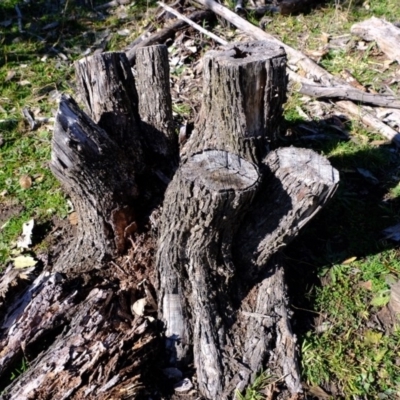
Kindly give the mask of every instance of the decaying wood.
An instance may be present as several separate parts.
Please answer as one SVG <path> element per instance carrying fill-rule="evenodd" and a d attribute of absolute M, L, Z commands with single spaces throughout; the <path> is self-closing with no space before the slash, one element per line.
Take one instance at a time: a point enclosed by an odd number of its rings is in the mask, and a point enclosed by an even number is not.
<path fill-rule="evenodd" d="M 135 177 L 135 165 L 131 160 L 104 131 L 82 112 L 72 98 L 64 96 L 61 101 L 56 119 L 52 144 L 52 157 L 51 168 L 56 177 L 63 183 L 64 189 L 72 199 L 79 218 L 78 233 L 73 245 L 62 256 L 55 269 L 67 273 L 72 271 L 76 274 L 88 271 L 111 259 L 124 251 L 126 242 L 126 235 L 135 224 L 135 211 L 132 203 L 138 195 L 138 189 Z"/>
<path fill-rule="evenodd" d="M 185 148 L 184 153 L 192 154 L 208 148 L 224 150 L 238 154 L 250 161 L 259 162 L 265 155 L 280 123 L 283 105 L 286 100 L 286 56 L 284 50 L 267 42 L 255 42 L 231 45 L 222 51 L 210 51 L 205 55 L 203 65 L 203 100 L 195 130 Z"/>
<path fill-rule="evenodd" d="M 273 36 L 253 25 L 225 7 L 212 0 L 196 0 L 196 2 L 208 8 L 257 40 L 266 40 L 283 47 L 287 53 L 289 65 L 293 65 L 299 67 L 305 71 L 307 75 L 313 78 L 315 84 L 323 85 L 327 87 L 332 87 L 336 86 L 343 87 L 347 87 L 350 92 L 355 94 L 355 89 L 342 80 L 334 76 L 317 64 L 304 54 L 288 45 L 285 44 Z M 393 130 L 389 127 L 383 128 L 384 123 L 380 122 L 379 124 L 366 126 L 371 127 L 388 139 L 393 141 L 393 135 L 389 132 Z M 364 94 L 362 90 L 357 94 L 361 99 Z M 360 106 L 362 112 L 368 113 L 368 110 Z M 357 107 L 353 102 L 348 108 Z M 349 111 L 350 118 L 353 114 Z M 394 143 L 398 143 L 397 138 Z M 342 110 L 346 113 L 345 109 Z"/>
<path fill-rule="evenodd" d="M 177 32 L 187 26 L 186 22 L 182 20 L 178 20 L 168 27 L 164 28 L 147 38 L 139 42 L 140 43 L 135 42 L 134 46 L 127 49 L 126 54 L 131 64 L 135 64 L 136 60 L 136 53 L 139 48 L 146 47 L 158 44 L 163 44 L 169 39 L 173 38 Z M 203 10 L 199 11 L 196 11 L 186 17 L 194 22 L 198 22 L 212 18 L 213 14 L 207 10 Z"/>
<path fill-rule="evenodd" d="M 79 216 L 78 235 L 54 266 L 23 275 L 9 273 L 6 283 L 0 282 L 0 378 L 4 379 L 24 356 L 31 367 L 7 387 L 3 395 L 4 399 L 81 399 L 138 398 L 144 391 L 152 364 L 162 347 L 156 335 L 163 334 L 166 362 L 188 373 L 189 365 L 195 364 L 198 394 L 207 399 L 230 399 L 252 381 L 260 370 L 267 367 L 285 383 L 289 393 L 302 391 L 298 366 L 296 337 L 291 330 L 289 301 L 285 283 L 284 266 L 279 253 L 332 196 L 338 184 L 338 174 L 324 158 L 307 149 L 287 148 L 270 151 L 269 147 L 281 118 L 286 94 L 285 54 L 281 47 L 264 42 L 235 44 L 222 51 L 209 51 L 204 60 L 204 93 L 200 114 L 176 171 L 177 149 L 172 129 L 166 48 L 157 46 L 142 49 L 135 54 L 140 61 L 134 78 L 124 53 L 108 53 L 83 59 L 76 64 L 80 92 L 89 114 L 84 113 L 69 95 L 61 98 L 53 136 L 51 168 L 71 198 Z M 161 322 L 147 317 L 154 312 L 164 324 L 164 332 L 156 331 Z M 144 300 L 151 306 L 141 311 L 135 306 Z M 27 281 L 11 288 L 10 278 Z M 154 209 L 162 202 L 161 217 Z M 159 291 L 152 292 L 153 278 Z"/>
<path fill-rule="evenodd" d="M 124 53 L 113 52 L 115 53 L 103 53 L 83 58 L 75 63 L 78 88 L 85 105 L 87 113 L 96 124 L 107 132 L 108 136 L 119 144 L 128 143 L 128 148 L 133 149 L 132 156 L 136 159 L 135 164 L 139 165 L 143 164 L 143 153 L 139 136 L 138 95 L 136 91 L 135 82 L 129 63 Z M 121 104 L 120 108 L 113 110 L 116 104 Z"/>
<path fill-rule="evenodd" d="M 30 289 L 21 300 L 21 306 L 5 318 L 2 328 L 9 328 L 7 333 L 2 335 L 1 344 L 0 372 L 4 377 L 4 372 L 9 370 L 15 361 L 24 357 L 28 360 L 33 360 L 28 371 L 17 379 L 3 395 L 1 399 L 47 399 L 55 400 L 76 398 L 107 399 L 114 395 L 118 398 L 124 398 L 127 394 L 133 397 L 143 391 L 142 377 L 145 354 L 155 351 L 155 331 L 145 318 L 129 318 L 130 312 L 121 308 L 121 301 L 126 294 L 122 292 L 115 296 L 113 287 L 80 292 L 78 283 L 72 291 L 69 282 L 58 273 L 43 272 L 33 283 Z M 118 313 L 123 311 L 127 314 L 122 318 Z M 137 346 L 139 338 L 141 345 Z"/>
<path fill-rule="evenodd" d="M 167 327 L 166 333 L 170 362 L 181 367 L 188 360 L 192 345 L 199 388 L 204 397 L 211 399 L 229 399 L 235 389 L 242 389 L 253 379 L 268 357 L 270 366 L 283 376 L 292 392 L 301 391 L 296 354 L 296 340 L 291 331 L 286 291 L 282 266 L 276 261 L 269 265 L 270 257 L 286 243 L 292 239 L 334 193 L 338 182 L 338 174 L 325 159 L 309 150 L 289 148 L 271 152 L 263 162 L 267 168 L 263 179 L 259 178 L 260 171 L 253 165 L 240 158 L 221 151 L 205 151 L 191 157 L 177 172 L 167 191 L 164 205 L 157 263 L 160 277 L 160 290 L 159 311 Z M 213 179 L 217 170 L 221 171 L 218 183 Z"/>
<path fill-rule="evenodd" d="M 289 79 L 297 84 L 292 86 L 293 90 L 308 96 L 318 98 L 348 100 L 350 100 L 361 103 L 396 109 L 400 109 L 400 100 L 398 97 L 391 95 L 382 95 L 373 93 L 369 93 L 354 88 L 348 85 L 323 86 L 315 84 L 312 80 L 304 78 L 290 70 L 288 70 Z"/>
<path fill-rule="evenodd" d="M 132 315 L 131 306 L 133 302 L 147 295 L 136 286 L 143 277 L 152 275 L 141 272 L 141 261 L 150 269 L 153 263 L 154 239 L 137 232 L 149 208 L 147 196 L 154 191 L 152 187 L 157 172 L 146 166 L 144 161 L 148 157 L 142 138 L 138 136 L 141 125 L 135 82 L 126 56 L 122 53 L 107 53 L 82 60 L 77 64 L 78 85 L 89 112 L 98 124 L 82 111 L 71 97 L 63 96 L 60 102 L 53 135 L 51 168 L 72 200 L 79 217 L 78 234 L 50 271 L 43 271 L 31 284 L 32 274 L 19 274 L 18 279 L 25 279 L 25 284 L 13 289 L 14 299 L 6 294 L 0 306 L 1 330 L 0 376 L 3 383 L 24 356 L 32 367 L 9 386 L 4 396 L 15 399 L 109 398 L 111 392 L 119 398 L 132 396 L 143 389 L 142 380 L 149 365 L 150 353 L 157 352 L 156 327 L 141 317 Z M 112 260 L 125 251 L 128 239 L 136 232 L 133 242 L 142 244 L 135 253 L 135 260 L 129 263 L 131 269 L 116 267 Z M 143 181 L 148 182 L 149 187 L 140 186 Z M 114 102 L 115 110 L 111 109 L 110 102 Z"/>
<path fill-rule="evenodd" d="M 373 17 L 362 22 L 355 24 L 351 28 L 351 33 L 358 36 L 367 41 L 375 41 L 382 52 L 383 52 L 388 56 L 390 60 L 397 61 L 400 65 L 400 50 L 399 46 L 400 40 L 400 29 L 389 22 L 375 17 Z"/>
<path fill-rule="evenodd" d="M 136 74 L 141 78 L 137 80 L 137 89 L 140 94 L 139 103 L 139 111 L 141 122 L 142 136 L 142 140 L 150 151 L 149 155 L 151 159 L 158 158 L 157 164 L 161 164 L 161 158 L 165 165 L 163 170 L 169 177 L 175 169 L 178 162 L 177 158 L 178 152 L 178 143 L 177 136 L 174 129 L 172 113 L 172 104 L 170 90 L 168 53 L 165 45 L 157 45 L 149 47 L 144 47 L 137 50 Z M 151 160 L 146 160 L 148 164 Z"/>

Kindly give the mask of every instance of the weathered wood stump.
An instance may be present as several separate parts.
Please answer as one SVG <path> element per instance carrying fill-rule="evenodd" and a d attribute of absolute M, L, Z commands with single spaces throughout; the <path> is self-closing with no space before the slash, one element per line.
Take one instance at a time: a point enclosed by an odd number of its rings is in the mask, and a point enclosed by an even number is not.
<path fill-rule="evenodd" d="M 3 382 L 23 357 L 29 362 L 29 368 L 5 389 L 3 399 L 139 398 L 144 392 L 150 393 L 157 384 L 148 382 L 148 372 L 155 361 L 166 360 L 163 366 L 176 366 L 186 373 L 189 365 L 194 362 L 200 395 L 208 399 L 229 399 L 251 382 L 263 367 L 284 378 L 288 392 L 301 392 L 295 335 L 291 332 L 290 315 L 283 266 L 279 252 L 321 208 L 332 196 L 338 184 L 338 174 L 324 158 L 309 150 L 293 148 L 270 149 L 282 116 L 282 106 L 286 98 L 285 52 L 265 41 L 232 45 L 221 51 L 212 51 L 205 55 L 203 101 L 194 132 L 181 152 L 179 167 L 177 139 L 173 130 L 166 47 L 155 46 L 137 50 L 135 77 L 124 53 L 107 53 L 83 59 L 76 64 L 78 87 L 87 112 L 83 112 L 72 98 L 65 96 L 61 99 L 54 132 L 51 168 L 72 200 L 79 216 L 78 235 L 54 266 L 19 274 L 10 268 L 0 281 L 0 377 Z M 138 300 L 148 304 L 142 313 L 132 306 Z M 150 317 L 157 314 L 162 327 Z"/>

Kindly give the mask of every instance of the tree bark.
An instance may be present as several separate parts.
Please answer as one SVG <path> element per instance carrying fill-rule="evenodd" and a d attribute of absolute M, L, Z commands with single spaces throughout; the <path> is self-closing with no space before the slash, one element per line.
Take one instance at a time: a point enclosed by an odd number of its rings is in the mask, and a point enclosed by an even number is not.
<path fill-rule="evenodd" d="M 186 153 L 191 154 L 209 148 L 224 150 L 237 154 L 250 161 L 259 162 L 268 151 L 271 142 L 281 121 L 282 107 L 286 99 L 286 55 L 283 49 L 268 42 L 254 42 L 231 45 L 224 51 L 210 51 L 204 56 L 203 91 L 203 100 L 196 129 L 186 147 Z"/>
<path fill-rule="evenodd" d="M 157 258 L 159 278 L 159 314 L 166 326 L 166 346 L 171 364 L 184 368 L 193 354 L 200 391 L 208 399 L 223 399 L 231 397 L 235 389 L 243 389 L 263 366 L 268 354 L 275 352 L 276 370 L 284 374 L 287 385 L 293 393 L 301 390 L 296 354 L 296 340 L 291 332 L 286 291 L 282 266 L 278 261 L 269 264 L 270 257 L 291 240 L 333 194 L 338 182 L 338 174 L 326 160 L 311 151 L 291 148 L 274 151 L 261 161 L 268 151 L 268 145 L 280 120 L 286 92 L 285 55 L 282 50 L 260 41 L 229 47 L 226 51 L 209 51 L 205 57 L 203 100 L 198 124 L 184 151 L 184 161 L 170 185 L 165 196 Z M 234 178 L 241 179 L 253 176 L 252 181 L 245 185 L 245 197 L 229 170 L 234 170 Z M 216 169 L 215 153 L 208 148 L 219 149 L 218 156 L 227 161 Z M 233 153 L 240 168 L 232 168 Z M 220 187 L 211 187 L 216 179 L 224 184 Z M 229 220 L 221 223 L 216 216 Z M 193 172 L 188 180 L 187 169 Z M 270 269 L 276 271 L 271 278 Z M 248 315 L 256 317 L 249 321 Z M 264 318 L 269 321 L 266 328 Z"/>
<path fill-rule="evenodd" d="M 137 57 L 136 69 L 137 73 L 140 78 L 137 82 L 137 89 L 140 94 L 139 107 L 139 112 L 141 119 L 142 137 L 149 150 L 151 159 L 157 158 L 159 165 L 161 157 L 165 165 L 164 170 L 169 177 L 175 171 L 178 161 L 178 138 L 174 130 L 172 112 L 172 104 L 170 91 L 168 51 L 165 45 L 158 45 L 150 47 L 145 47 L 138 49 L 136 57 Z M 147 159 L 147 163 L 152 162 Z"/>
<path fill-rule="evenodd" d="M 269 145 L 280 121 L 286 90 L 285 55 L 281 48 L 262 42 L 238 44 L 220 52 L 210 51 L 205 58 L 203 101 L 195 131 L 187 143 L 177 171 L 178 152 L 173 131 L 165 48 L 153 47 L 140 50 L 136 58 L 141 61 L 134 78 L 124 53 L 110 53 L 82 60 L 76 64 L 80 91 L 90 116 L 81 111 L 75 101 L 66 95 L 61 100 L 54 130 L 51 168 L 71 198 L 79 215 L 78 233 L 75 239 L 53 267 L 17 274 L 11 269 L 3 276 L 0 285 L 0 376 L 3 381 L 24 356 L 31 366 L 4 391 L 4 399 L 75 399 L 138 398 L 145 389 L 151 391 L 158 384 L 147 380 L 153 362 L 162 358 L 158 334 L 163 334 L 167 363 L 188 373 L 188 365 L 193 362 L 196 370 L 199 395 L 209 399 L 230 399 L 252 381 L 261 369 L 266 368 L 283 378 L 290 393 L 301 392 L 295 335 L 291 331 L 289 301 L 285 285 L 284 268 L 279 252 L 333 195 L 338 183 L 338 174 L 325 159 L 310 150 L 285 148 L 269 151 Z M 163 323 L 163 333 L 152 318 L 156 312 Z M 137 301 L 148 305 L 140 312 Z"/>

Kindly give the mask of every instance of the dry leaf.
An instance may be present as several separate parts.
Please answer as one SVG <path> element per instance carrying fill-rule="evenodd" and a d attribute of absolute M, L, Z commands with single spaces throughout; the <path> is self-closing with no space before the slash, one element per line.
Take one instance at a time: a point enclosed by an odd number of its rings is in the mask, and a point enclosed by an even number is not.
<path fill-rule="evenodd" d="M 342 76 L 345 80 L 347 82 L 352 86 L 362 91 L 366 92 L 366 90 L 364 86 L 359 83 L 353 75 L 348 69 L 344 69 L 341 74 Z"/>
<path fill-rule="evenodd" d="M 329 51 L 329 49 L 327 48 L 322 48 L 324 49 L 314 50 L 306 50 L 305 53 L 306 54 L 310 57 L 313 58 L 320 58 L 327 54 Z"/>
<path fill-rule="evenodd" d="M 193 385 L 189 378 L 186 378 L 174 385 L 174 388 L 175 392 L 181 393 L 186 392 L 193 388 Z"/>
<path fill-rule="evenodd" d="M 384 60 L 383 64 L 384 68 L 384 70 L 385 70 L 389 69 L 390 65 L 395 61 L 393 60 Z"/>
<path fill-rule="evenodd" d="M 327 399 L 327 400 L 331 398 L 329 394 L 324 391 L 321 387 L 317 386 L 311 386 L 308 391 L 309 391 L 310 394 L 318 398 L 319 399 Z"/>
<path fill-rule="evenodd" d="M 14 260 L 14 267 L 17 269 L 21 269 L 31 267 L 36 265 L 38 263 L 37 262 L 33 257 L 29 256 L 24 256 L 23 255 L 16 257 Z"/>
<path fill-rule="evenodd" d="M 38 182 L 39 183 L 43 181 L 44 179 L 44 175 L 42 174 L 37 174 L 39 175 L 35 175 L 34 178 L 35 182 Z"/>
<path fill-rule="evenodd" d="M 370 281 L 362 282 L 360 283 L 359 286 L 369 291 L 373 290 L 372 289 L 372 281 L 368 280 Z"/>
<path fill-rule="evenodd" d="M 346 265 L 350 264 L 356 260 L 357 260 L 357 257 L 351 257 L 345 260 L 340 264 L 345 265 Z"/>
<path fill-rule="evenodd" d="M 129 36 L 131 33 L 132 32 L 128 29 L 121 29 L 123 30 L 118 30 L 117 33 L 119 36 Z"/>
<path fill-rule="evenodd" d="M 22 86 L 30 85 L 31 83 L 31 82 L 27 80 L 23 80 L 18 83 L 18 84 Z"/>
<path fill-rule="evenodd" d="M 328 33 L 324 32 L 322 32 L 321 37 L 321 41 L 325 44 L 327 44 L 329 41 L 330 35 Z"/>
<path fill-rule="evenodd" d="M 25 189 L 29 189 L 32 185 L 32 181 L 31 177 L 27 175 L 22 175 L 19 180 L 19 185 L 20 183 L 21 188 Z"/>
<path fill-rule="evenodd" d="M 70 224 L 74 226 L 78 224 L 78 216 L 77 212 L 72 212 L 69 216 L 68 218 L 70 223 Z"/>
<path fill-rule="evenodd" d="M 13 79 L 16 74 L 17 73 L 13 70 L 9 70 L 4 80 L 7 81 L 11 81 L 9 80 Z"/>

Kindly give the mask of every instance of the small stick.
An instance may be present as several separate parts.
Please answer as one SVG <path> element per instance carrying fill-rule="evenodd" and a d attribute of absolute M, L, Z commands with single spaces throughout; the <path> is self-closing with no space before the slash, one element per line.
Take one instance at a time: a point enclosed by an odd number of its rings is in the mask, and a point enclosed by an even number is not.
<path fill-rule="evenodd" d="M 174 15 L 178 18 L 184 21 L 188 24 L 202 33 L 208 36 L 218 43 L 222 45 L 226 45 L 229 43 L 228 42 L 209 31 L 203 28 L 202 27 L 186 17 L 167 5 L 160 1 L 157 3 L 167 11 Z"/>
<path fill-rule="evenodd" d="M 300 84 L 301 85 L 294 85 L 293 90 L 305 95 L 317 98 L 342 99 L 371 104 L 377 106 L 400 109 L 400 100 L 397 96 L 389 95 L 383 95 L 365 92 L 361 90 L 348 85 L 341 85 L 327 86 L 316 83 L 309 79 L 304 78 L 288 69 L 288 73 L 289 79 L 293 82 Z"/>

